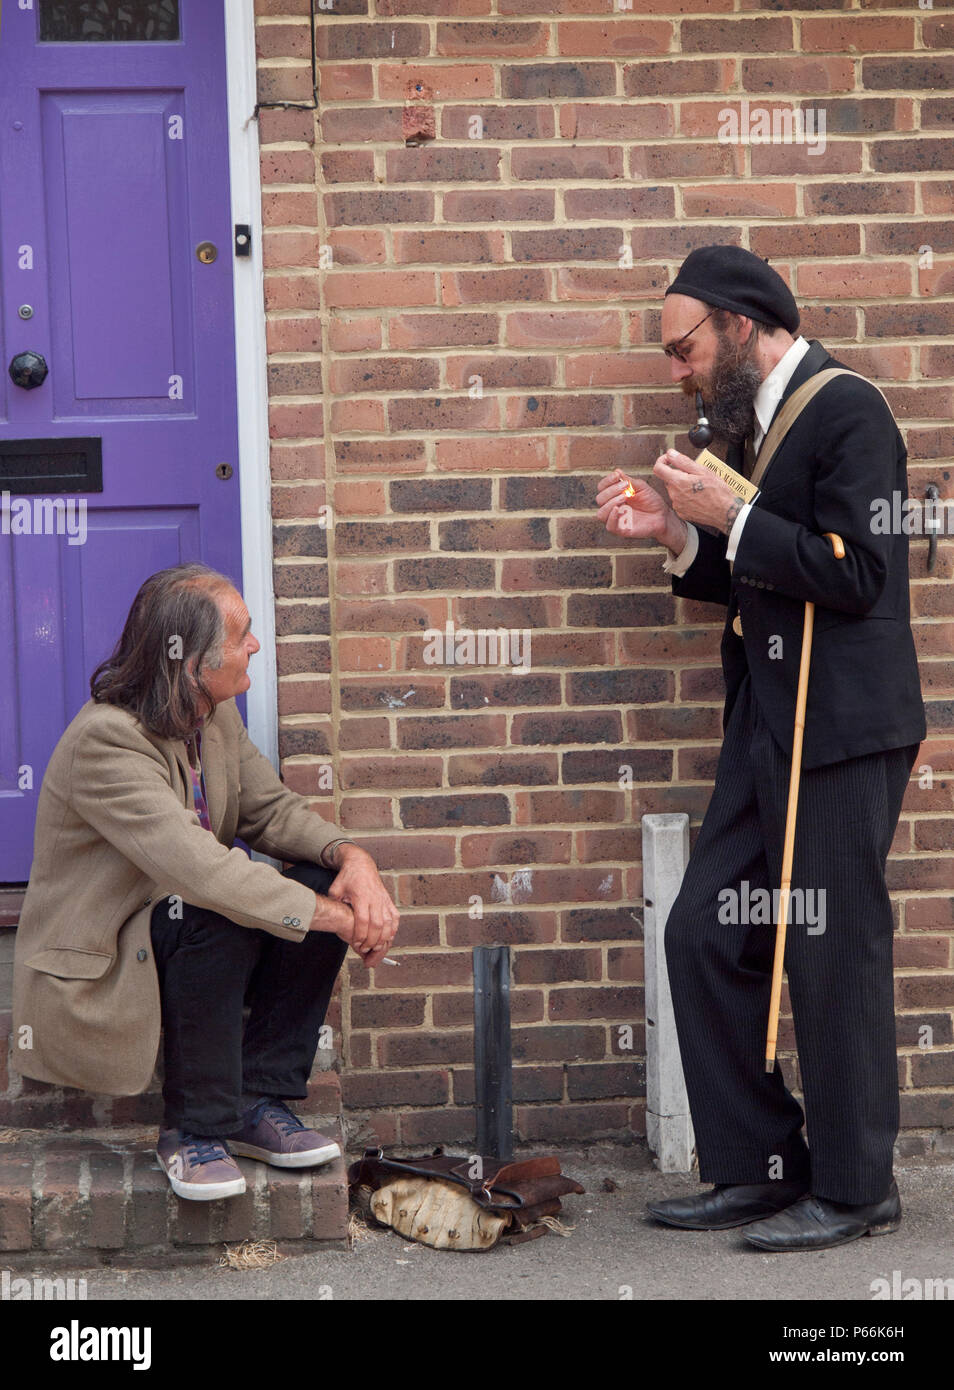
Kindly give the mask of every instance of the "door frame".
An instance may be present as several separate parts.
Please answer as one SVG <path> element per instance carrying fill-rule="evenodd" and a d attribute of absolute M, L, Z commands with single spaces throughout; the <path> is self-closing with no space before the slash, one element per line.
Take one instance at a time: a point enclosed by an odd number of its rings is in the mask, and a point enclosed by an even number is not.
<path fill-rule="evenodd" d="M 266 332 L 262 236 L 262 201 L 258 130 L 255 108 L 257 99 L 254 0 L 222 0 L 225 16 L 231 206 L 232 222 L 248 224 L 251 229 L 251 256 L 233 258 L 233 273 L 243 591 L 261 647 L 247 700 L 247 720 L 250 737 L 278 771 L 278 702 L 270 476 Z"/>

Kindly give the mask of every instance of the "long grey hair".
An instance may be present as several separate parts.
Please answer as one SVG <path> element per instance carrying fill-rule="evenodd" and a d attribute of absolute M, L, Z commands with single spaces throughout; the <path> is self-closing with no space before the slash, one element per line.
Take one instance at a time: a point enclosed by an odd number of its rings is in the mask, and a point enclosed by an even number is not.
<path fill-rule="evenodd" d="M 215 708 L 202 678 L 203 669 L 221 666 L 226 630 L 217 595 L 234 587 L 229 579 L 201 563 L 185 563 L 157 572 L 143 583 L 133 601 L 121 636 L 111 656 L 97 667 L 90 680 L 92 700 L 116 704 L 134 713 L 145 729 L 163 738 L 186 739 L 193 733 L 202 714 Z"/>

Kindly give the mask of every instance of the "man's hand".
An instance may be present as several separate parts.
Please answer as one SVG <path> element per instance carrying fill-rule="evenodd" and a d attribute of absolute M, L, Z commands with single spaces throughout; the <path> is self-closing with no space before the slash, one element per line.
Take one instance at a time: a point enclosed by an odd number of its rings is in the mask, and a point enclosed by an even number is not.
<path fill-rule="evenodd" d="M 314 914 L 308 930 L 334 933 L 350 944 L 353 940 L 354 928 L 354 915 L 350 907 L 343 903 L 332 901 L 328 896 L 316 895 L 317 900 Z"/>
<path fill-rule="evenodd" d="M 674 449 L 670 449 L 658 458 L 653 470 L 665 485 L 674 511 L 681 520 L 711 526 L 728 535 L 743 504 L 742 499 L 708 469 Z"/>
<path fill-rule="evenodd" d="M 609 532 L 627 539 L 655 539 L 668 547 L 673 554 L 679 554 L 686 544 L 688 534 L 686 527 L 660 492 L 647 481 L 630 478 L 619 469 L 599 480 L 597 496 L 598 516 Z"/>
<path fill-rule="evenodd" d="M 375 966 L 387 953 L 398 929 L 399 913 L 383 884 L 372 856 L 356 845 L 341 844 L 335 852 L 336 876 L 328 892 L 329 898 L 349 907 L 353 914 L 354 928 L 350 943 L 367 967 Z"/>

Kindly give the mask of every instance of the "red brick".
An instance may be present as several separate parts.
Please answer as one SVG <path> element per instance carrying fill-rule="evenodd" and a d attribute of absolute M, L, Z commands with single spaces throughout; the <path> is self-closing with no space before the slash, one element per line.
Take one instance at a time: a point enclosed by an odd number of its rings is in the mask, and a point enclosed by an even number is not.
<path fill-rule="evenodd" d="M 483 346 L 497 343 L 499 332 L 499 318 L 493 314 L 465 313 L 461 314 L 433 314 L 397 315 L 391 318 L 389 326 L 390 345 L 392 349 L 447 346 Z"/>
<path fill-rule="evenodd" d="M 322 102 L 369 99 L 374 95 L 373 69 L 371 64 L 355 64 L 347 63 L 337 64 L 325 62 L 319 65 L 319 89 Z"/>
<path fill-rule="evenodd" d="M 518 834 L 464 835 L 461 840 L 461 862 L 463 866 L 493 866 L 506 864 L 569 863 L 572 837 L 569 830 L 531 834 Z"/>
<path fill-rule="evenodd" d="M 797 270 L 797 297 L 826 298 L 862 298 L 879 299 L 883 297 L 904 296 L 910 295 L 912 270 L 910 265 L 896 262 L 856 263 L 843 262 L 836 265 L 814 264 L 799 266 Z"/>
<path fill-rule="evenodd" d="M 444 146 L 433 148 L 427 146 L 388 151 L 386 157 L 387 177 L 391 185 L 420 182 L 488 182 L 500 180 L 500 148 L 489 147 L 474 140 L 469 147 Z"/>
<path fill-rule="evenodd" d="M 499 192 L 482 190 L 456 190 L 446 193 L 443 198 L 444 219 L 448 222 L 502 222 L 508 227 L 512 221 L 549 221 L 554 217 L 555 197 L 553 191 L 536 191 L 508 190 Z M 423 216 L 403 220 L 425 221 Z"/>
<path fill-rule="evenodd" d="M 384 100 L 449 101 L 485 98 L 494 96 L 494 67 L 488 64 L 428 65 L 401 64 L 397 65 L 382 64 L 378 70 L 378 97 Z M 378 25 L 379 29 L 386 34 L 388 25 Z"/>
<path fill-rule="evenodd" d="M 32 1185 L 33 1165 L 31 1157 L 0 1156 L 0 1251 L 30 1250 L 33 1244 L 32 1225 Z"/>
<path fill-rule="evenodd" d="M 435 304 L 437 300 L 437 287 L 435 275 L 431 272 L 401 271 L 388 270 L 379 272 L 364 272 L 358 275 L 331 273 L 326 276 L 324 282 L 325 301 L 328 306 L 353 308 L 362 307 L 405 306 Z"/>
<path fill-rule="evenodd" d="M 673 38 L 673 24 L 663 21 L 631 20 L 617 16 L 609 23 L 589 22 L 568 22 L 557 25 L 557 47 L 560 54 L 572 56 L 621 58 L 630 56 L 668 54 Z"/>
<path fill-rule="evenodd" d="M 735 59 L 667 60 L 635 64 L 624 69 L 624 91 L 627 96 L 658 96 L 668 100 L 675 96 L 697 93 L 728 92 L 732 86 L 735 74 Z"/>
<path fill-rule="evenodd" d="M 791 19 L 779 17 L 748 19 L 719 19 L 683 20 L 680 31 L 681 51 L 686 54 L 696 52 L 709 54 L 723 52 L 733 54 L 752 52 L 772 53 L 791 49 L 793 45 L 793 27 Z"/>
<path fill-rule="evenodd" d="M 440 229 L 431 231 L 395 230 L 393 234 L 394 258 L 397 263 L 435 264 L 442 268 L 449 264 L 475 262 L 498 262 L 505 259 L 504 233 L 498 230 L 457 232 Z"/>
<path fill-rule="evenodd" d="M 48 1151 L 44 1155 L 44 1174 L 42 1182 L 42 1194 L 37 1204 L 35 1243 L 44 1250 L 59 1250 L 86 1246 L 87 1240 L 88 1206 L 79 1199 L 81 1158 L 79 1150 Z"/>
<path fill-rule="evenodd" d="M 673 106 L 664 103 L 642 104 L 570 104 L 560 107 L 560 135 L 567 139 L 656 139 L 674 135 L 675 119 Z"/>
<path fill-rule="evenodd" d="M 365 1073 L 352 1071 L 345 1073 L 342 1079 L 343 1101 L 349 1107 L 372 1105 L 445 1105 L 449 1095 L 449 1077 L 447 1071 L 400 1071 L 394 1070 L 385 1076 L 378 1072 Z"/>
<path fill-rule="evenodd" d="M 683 188 L 683 205 L 686 216 L 710 217 L 715 216 L 764 217 L 794 216 L 796 211 L 796 188 L 794 184 L 748 183 L 736 185 L 730 184 L 705 186 L 694 185 Z"/>
<path fill-rule="evenodd" d="M 490 23 L 438 23 L 436 53 L 441 56 L 516 56 L 533 57 L 546 52 L 549 35 L 548 26 L 539 23 L 519 24 L 494 22 Z"/>
<path fill-rule="evenodd" d="M 548 277 L 544 271 L 519 268 L 510 269 L 444 272 L 441 276 L 441 298 L 443 303 L 450 306 L 499 302 L 536 301 L 548 298 Z"/>
<path fill-rule="evenodd" d="M 370 151 L 348 150 L 327 152 L 321 155 L 320 166 L 321 180 L 326 185 L 357 183 L 369 183 L 374 177 L 374 154 Z"/>
<path fill-rule="evenodd" d="M 436 441 L 435 458 L 438 467 L 452 470 L 473 469 L 481 472 L 490 470 L 537 469 L 545 467 L 547 462 L 547 446 L 545 440 L 524 438 L 475 439 L 471 438 L 455 439 L 445 437 Z"/>
<path fill-rule="evenodd" d="M 260 145 L 264 148 L 272 143 L 291 142 L 314 144 L 315 136 L 315 112 L 306 110 L 262 108 L 258 115 Z"/>
<path fill-rule="evenodd" d="M 306 1217 L 305 1234 L 314 1240 L 343 1241 L 348 1233 L 348 1184 L 343 1163 L 336 1161 L 306 1174 L 305 1193 L 306 1207 L 310 1197 L 310 1211 Z"/>
<path fill-rule="evenodd" d="M 167 1177 L 157 1166 L 154 1153 L 140 1151 L 133 1154 L 132 1186 L 135 1197 L 129 1204 L 128 1219 L 128 1238 L 131 1246 L 159 1246 L 165 1244 L 169 1237 L 168 1227 L 171 1195 Z"/>
<path fill-rule="evenodd" d="M 557 182 L 576 179 L 622 179 L 624 172 L 623 150 L 618 146 L 582 145 L 574 148 L 533 147 L 515 148 L 511 155 L 511 175 L 517 179 Z"/>
<path fill-rule="evenodd" d="M 505 915 L 485 910 L 483 917 L 474 919 L 465 914 L 448 914 L 446 919 L 447 941 L 450 946 L 467 947 L 498 943 L 504 939 L 512 945 L 552 943 L 556 938 L 556 915 L 551 912 L 532 912 L 508 911 Z M 439 1026 L 453 1025 L 472 1015 L 473 997 L 442 994 L 434 995 L 434 1022 Z M 535 991 L 521 991 L 519 1022 L 540 1022 L 544 1016 L 543 994 Z"/>
<path fill-rule="evenodd" d="M 620 342 L 621 321 L 619 311 L 608 309 L 583 312 L 557 310 L 510 313 L 506 319 L 506 341 L 511 347 L 556 346 L 576 347 L 585 346 L 618 346 Z"/>
<path fill-rule="evenodd" d="M 427 1111 L 421 1113 L 411 1112 L 402 1112 L 399 1117 L 402 1146 L 432 1146 L 437 1142 L 472 1148 L 475 1141 L 475 1119 L 473 1109 L 455 1106 L 441 1112 Z"/>
<path fill-rule="evenodd" d="M 521 1139 L 527 1142 L 543 1142 L 551 1144 L 563 1141 L 571 1141 L 604 1139 L 622 1141 L 631 1140 L 630 1117 L 631 1107 L 625 1100 L 615 1104 L 596 1104 L 590 1103 L 532 1106 L 516 1106 L 514 1112 L 515 1130 Z"/>
<path fill-rule="evenodd" d="M 303 105 L 313 100 L 313 85 L 310 65 L 303 63 L 294 67 L 271 67 L 259 66 L 257 73 L 257 96 L 259 104 L 266 105 L 273 103 L 290 102 L 297 105 Z"/>
<path fill-rule="evenodd" d="M 374 671 L 388 668 L 391 645 L 386 637 L 362 636 L 360 637 L 340 637 L 336 643 L 336 654 L 342 670 L 365 670 Z"/>
<path fill-rule="evenodd" d="M 321 280 L 317 274 L 269 274 L 265 276 L 265 308 L 270 311 L 319 309 L 321 298 Z"/>
<path fill-rule="evenodd" d="M 623 218 L 641 221 L 673 217 L 676 211 L 673 188 L 660 187 L 652 188 L 640 187 L 635 189 L 617 188 L 585 189 L 568 189 L 564 195 L 564 204 L 567 217 L 571 219 L 598 219 L 603 222 Z"/>
<path fill-rule="evenodd" d="M 125 1245 L 125 1221 L 124 1162 L 121 1153 L 105 1153 L 90 1155 L 90 1187 L 89 1196 L 90 1218 L 88 1240 L 91 1248 L 106 1249 L 120 1249 Z"/>
<path fill-rule="evenodd" d="M 799 57 L 743 58 L 741 65 L 741 86 L 744 91 L 755 93 L 791 92 L 794 96 L 854 91 L 854 62 L 848 57 L 809 58 Z"/>
<path fill-rule="evenodd" d="M 601 1019 L 631 1022 L 642 1017 L 643 1003 L 642 990 L 633 986 L 606 987 L 595 986 L 587 988 L 556 988 L 549 992 L 549 1018 L 556 1022 L 580 1019 Z"/>
<path fill-rule="evenodd" d="M 315 179 L 315 158 L 311 150 L 279 150 L 266 148 L 262 153 L 260 161 L 261 175 L 263 183 L 302 184 L 313 184 Z"/>
<path fill-rule="evenodd" d="M 837 16 L 839 17 L 803 17 L 800 24 L 801 44 L 806 53 L 811 51 L 868 54 L 879 51 L 909 51 L 914 47 L 915 21 L 913 17 Z"/>
<path fill-rule="evenodd" d="M 362 758 L 340 760 L 339 773 L 343 789 L 380 789 L 386 787 L 405 789 L 419 787 L 437 787 L 441 785 L 442 765 L 440 758 L 409 757 L 405 754 L 398 758 L 376 758 L 373 764 Z"/>

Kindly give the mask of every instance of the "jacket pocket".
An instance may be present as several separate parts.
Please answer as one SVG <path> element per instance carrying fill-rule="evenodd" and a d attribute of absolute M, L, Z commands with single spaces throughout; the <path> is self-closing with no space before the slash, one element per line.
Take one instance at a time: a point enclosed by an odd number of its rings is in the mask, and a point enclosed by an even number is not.
<path fill-rule="evenodd" d="M 75 979 L 98 979 L 105 975 L 108 970 L 115 961 L 116 957 L 110 954 L 86 951 L 79 948 L 64 948 L 47 949 L 39 952 L 23 963 L 29 967 L 44 973 L 62 978 Z"/>

